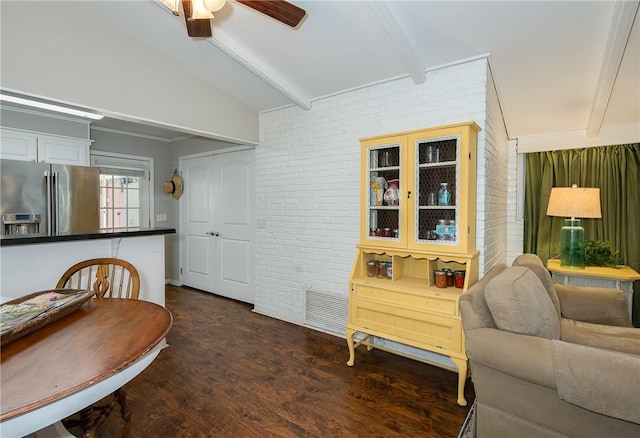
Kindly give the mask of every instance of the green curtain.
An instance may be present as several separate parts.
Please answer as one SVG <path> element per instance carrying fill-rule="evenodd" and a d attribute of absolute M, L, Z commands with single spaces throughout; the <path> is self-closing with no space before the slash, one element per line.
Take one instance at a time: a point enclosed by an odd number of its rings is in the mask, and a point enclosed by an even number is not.
<path fill-rule="evenodd" d="M 524 233 L 524 252 L 535 253 L 546 263 L 549 258 L 559 258 L 559 245 L 560 229 L 563 225 L 564 219 L 545 215 L 552 187 L 569 187 L 573 184 L 583 187 L 600 187 L 602 219 L 582 219 L 582 225 L 585 230 L 585 240 L 609 241 L 614 252 L 617 252 L 623 263 L 640 273 L 640 143 L 534 153 L 526 154 Z M 634 304 L 634 325 L 640 317 L 639 283 L 637 280 Z"/>

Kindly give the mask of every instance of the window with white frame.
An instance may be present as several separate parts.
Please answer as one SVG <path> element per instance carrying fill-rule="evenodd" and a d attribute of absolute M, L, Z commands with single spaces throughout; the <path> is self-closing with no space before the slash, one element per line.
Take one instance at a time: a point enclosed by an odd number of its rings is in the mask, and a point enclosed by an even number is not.
<path fill-rule="evenodd" d="M 153 158 L 135 156 L 97 151 L 91 151 L 91 166 L 99 168 L 100 178 L 100 229 L 129 228 L 151 227 L 151 213 L 152 187 L 150 183 L 152 176 Z"/>

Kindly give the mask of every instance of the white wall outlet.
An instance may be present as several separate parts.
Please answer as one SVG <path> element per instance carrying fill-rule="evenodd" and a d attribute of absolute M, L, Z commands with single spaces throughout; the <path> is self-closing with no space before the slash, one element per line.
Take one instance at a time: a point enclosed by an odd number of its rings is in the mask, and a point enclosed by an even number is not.
<path fill-rule="evenodd" d="M 159 222 L 166 222 L 168 219 L 167 214 L 156 214 L 156 221 Z"/>

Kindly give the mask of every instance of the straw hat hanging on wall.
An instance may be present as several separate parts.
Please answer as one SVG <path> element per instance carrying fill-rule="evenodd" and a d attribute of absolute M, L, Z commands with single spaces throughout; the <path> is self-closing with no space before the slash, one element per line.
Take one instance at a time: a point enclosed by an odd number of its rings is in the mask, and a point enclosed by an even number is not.
<path fill-rule="evenodd" d="M 174 199 L 178 199 L 182 196 L 183 192 L 183 181 L 178 173 L 177 168 L 171 178 L 167 181 L 163 183 L 163 189 L 165 193 L 172 194 Z"/>

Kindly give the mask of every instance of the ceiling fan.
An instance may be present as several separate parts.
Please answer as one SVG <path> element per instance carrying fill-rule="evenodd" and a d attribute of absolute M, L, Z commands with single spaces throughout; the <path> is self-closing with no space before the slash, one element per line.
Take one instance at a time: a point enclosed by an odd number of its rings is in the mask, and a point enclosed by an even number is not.
<path fill-rule="evenodd" d="M 212 12 L 219 10 L 225 5 L 226 0 L 181 0 L 184 12 L 187 30 L 189 37 L 212 37 L 210 18 L 214 18 Z M 302 20 L 306 14 L 304 10 L 284 0 L 235 0 L 235 1 L 255 10 L 271 17 L 291 27 L 296 27 Z M 178 15 L 178 11 L 174 11 L 174 14 Z"/>

